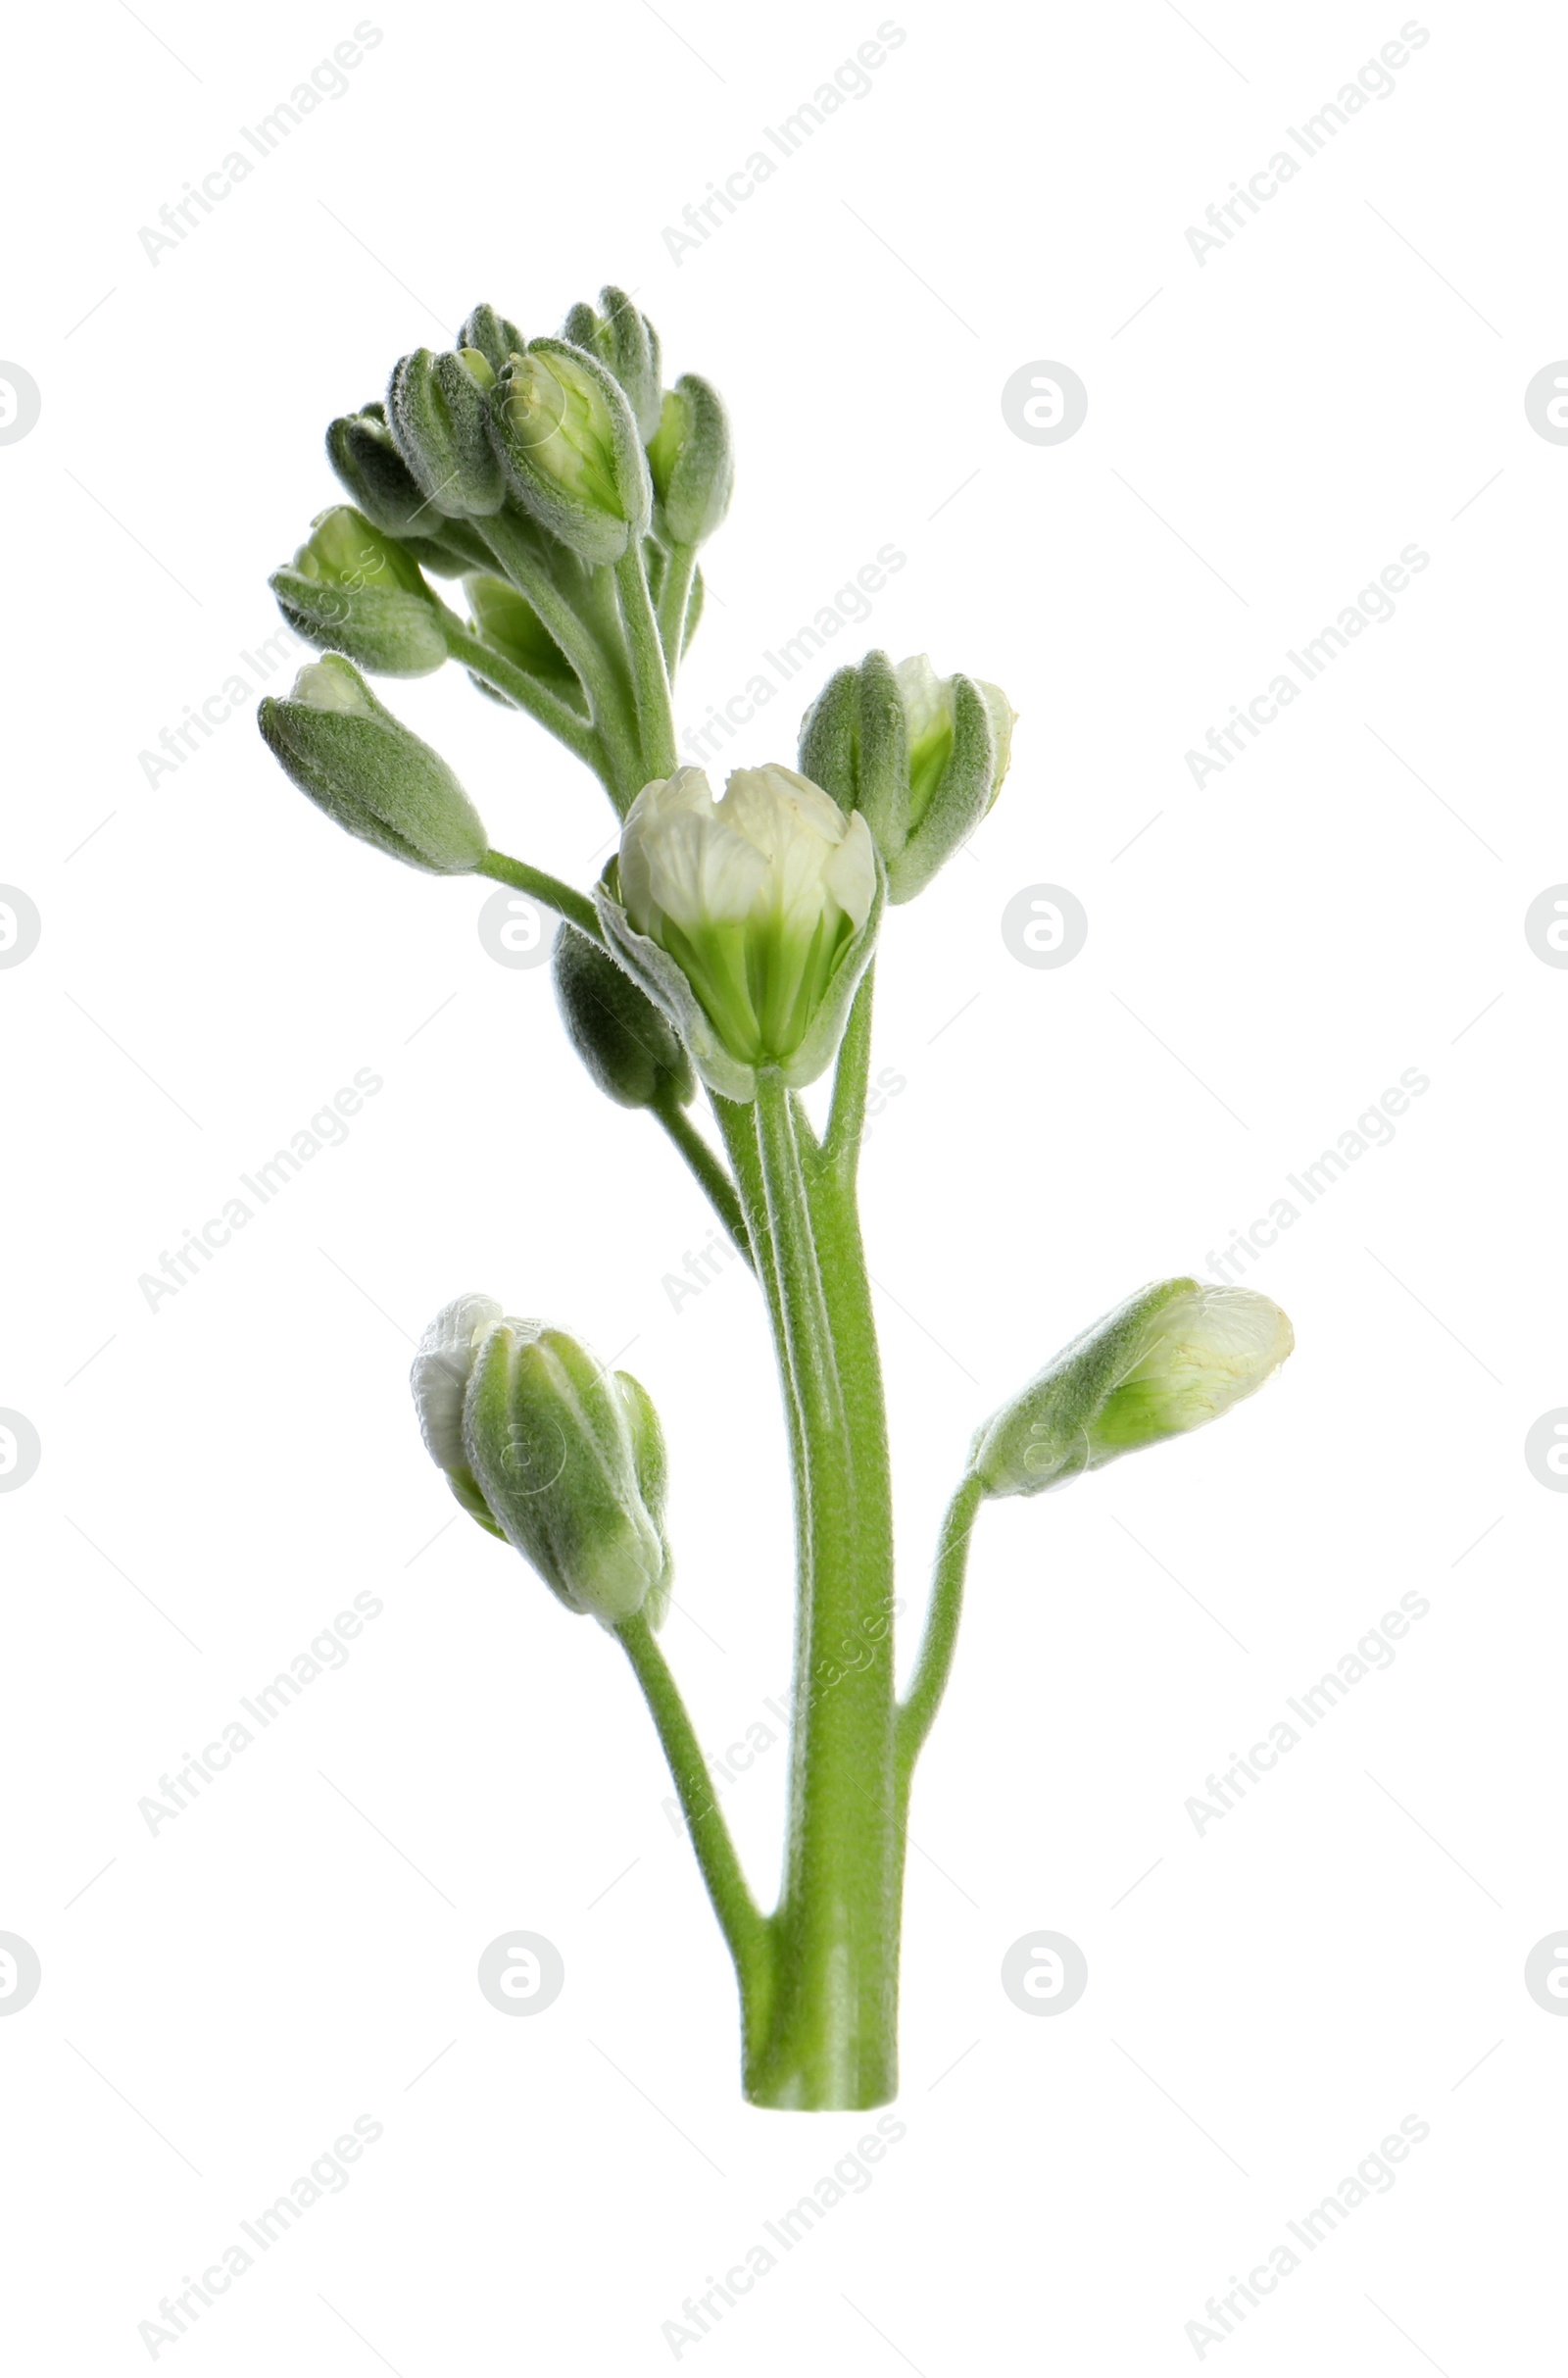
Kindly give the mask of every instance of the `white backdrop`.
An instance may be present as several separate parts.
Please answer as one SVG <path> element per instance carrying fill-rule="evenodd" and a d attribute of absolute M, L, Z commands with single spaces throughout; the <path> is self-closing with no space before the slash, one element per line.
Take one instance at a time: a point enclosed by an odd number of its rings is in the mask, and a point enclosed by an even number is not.
<path fill-rule="evenodd" d="M 238 14 L 163 0 L 18 29 L 1 466 L 10 682 L 0 1012 L 9 1121 L 0 1313 L 3 1888 L 13 2007 L 0 1995 L 7 2360 L 27 2371 L 1095 2371 L 1523 2369 L 1557 2322 L 1565 2000 L 1526 1990 L 1526 1956 L 1564 1925 L 1562 1478 L 1524 1439 L 1568 1401 L 1559 1233 L 1563 960 L 1526 910 L 1568 877 L 1558 719 L 1568 458 L 1532 381 L 1566 353 L 1558 158 L 1565 32 L 1547 10 L 1121 8 L 677 9 Z M 740 477 L 677 709 L 689 739 L 825 607 L 843 625 L 734 737 L 737 760 L 792 759 L 799 713 L 828 668 L 875 643 L 1000 680 L 1020 712 L 1011 778 L 974 846 L 885 931 L 865 1204 L 893 1405 L 907 1651 L 937 1519 L 974 1423 L 1074 1331 L 1149 1277 L 1215 1266 L 1259 1217 L 1244 1274 L 1289 1309 L 1299 1348 L 1278 1384 L 1220 1428 L 980 1522 L 958 1669 L 915 1789 L 897 2139 L 861 2156 L 873 2119 L 746 2109 L 728 1973 L 625 1662 L 453 1508 L 416 1440 L 405 1381 L 413 1336 L 460 1289 L 564 1320 L 649 1384 L 670 1434 L 680 1606 L 665 1638 L 710 1745 L 752 1744 L 725 1800 L 760 1888 L 777 1871 L 789 1638 L 786 1468 L 764 1330 L 739 1264 L 676 1297 L 710 1217 L 655 1128 L 600 1100 L 563 1043 L 546 970 L 496 965 L 475 930 L 486 886 L 419 878 L 336 834 L 283 781 L 253 730 L 256 694 L 292 676 L 264 580 L 333 494 L 320 432 L 485 297 L 537 332 L 609 277 L 636 289 L 676 371 L 710 374 L 736 415 Z M 612 822 L 587 775 L 450 669 L 388 696 L 456 765 L 504 849 L 589 881 Z M 475 1984 L 482 1948 L 518 1926 L 556 1944 L 566 1986 L 536 2019 L 505 2020 Z M 1084 1951 L 1085 1996 L 1042 2021 L 1004 1995 L 1004 1952 L 1043 1928 Z M 1066 966 L 1020 964 L 1003 911 L 1043 884 L 1083 904 L 1088 941 Z M 1014 433 L 1004 386 L 1046 363 L 1082 379 L 1088 418 L 1054 444 Z M 356 1081 L 380 1085 L 265 1208 L 238 1184 Z M 171 1295 L 139 1284 L 236 1195 L 254 1215 Z M 320 101 L 240 179 L 220 163 L 316 69 Z M 836 74 L 842 101 L 759 183 L 744 162 Z M 239 1720 L 254 1738 L 176 1813 L 163 1782 Z M 241 1707 L 323 1633 L 319 1674 L 264 1729 Z M 319 2199 L 266 2249 L 242 2229 L 316 2164 Z M 843 2196 L 790 2251 L 766 2231 L 835 2164 Z M 1225 1811 L 1214 1788 L 1281 1721 L 1300 1738 Z M 776 2264 L 727 2306 L 712 2286 L 760 2243 Z M 190 2284 L 239 2245 L 252 2264 L 205 2305 Z M 1289 1701 L 1363 1669 L 1309 1727 Z M 884 547 L 903 558 L 866 605 L 853 583 Z"/>

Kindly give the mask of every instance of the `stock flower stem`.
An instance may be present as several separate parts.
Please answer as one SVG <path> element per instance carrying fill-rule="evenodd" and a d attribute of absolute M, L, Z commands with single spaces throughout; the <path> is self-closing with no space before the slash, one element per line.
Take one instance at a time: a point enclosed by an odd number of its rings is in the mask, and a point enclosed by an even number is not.
<path fill-rule="evenodd" d="M 583 572 L 589 608 L 598 614 L 597 620 L 584 616 L 550 578 L 529 542 L 504 511 L 486 519 L 483 529 L 497 569 L 530 604 L 575 672 L 588 699 L 594 726 L 609 765 L 607 786 L 618 815 L 622 815 L 645 778 L 640 768 L 632 692 L 621 664 L 619 619 L 606 617 L 614 607 L 606 605 L 597 584 L 606 574 L 598 570 Z"/>
<path fill-rule="evenodd" d="M 652 1111 L 705 1191 L 727 1234 L 748 1264 L 755 1266 L 747 1225 L 735 1185 L 720 1159 L 695 1126 L 675 1096 L 671 1094 L 655 1102 Z"/>
<path fill-rule="evenodd" d="M 534 718 L 606 781 L 607 760 L 601 741 L 590 722 L 562 699 L 466 628 L 449 612 L 443 619 L 449 656 L 506 696 Z"/>
<path fill-rule="evenodd" d="M 627 647 L 630 658 L 644 780 L 668 777 L 677 766 L 670 701 L 669 679 L 640 544 L 632 543 L 614 567 Z"/>
<path fill-rule="evenodd" d="M 936 1558 L 925 1632 L 913 1675 L 896 1718 L 896 1769 L 901 1808 L 906 1808 L 913 1767 L 936 1715 L 950 1676 L 956 1649 L 973 1523 L 986 1491 L 983 1481 L 971 1473 L 965 1476 L 950 1502 Z"/>
<path fill-rule="evenodd" d="M 743 1873 L 703 1755 L 678 1687 L 645 1614 L 640 1610 L 615 1628 L 652 1714 L 687 1823 L 704 1881 L 736 1967 L 749 2026 L 766 2015 L 772 1958 L 770 1924 L 758 1907 Z"/>
<path fill-rule="evenodd" d="M 862 978 L 850 1013 L 836 1069 L 831 1107 L 823 1143 L 823 1154 L 841 1177 L 854 1181 L 864 1126 L 870 1054 L 875 964 L 874 958 Z"/>
<path fill-rule="evenodd" d="M 758 1156 L 777 1280 L 782 1361 L 797 1407 L 806 1567 L 802 1585 L 805 1625 L 794 1709 L 790 1827 L 782 1896 L 775 1915 L 776 1966 L 766 2038 L 747 2052 L 746 2094 L 756 2104 L 788 2108 L 864 2108 L 895 2095 L 899 1865 L 893 1764 L 891 1526 L 887 1515 L 885 1446 L 872 1446 L 868 1423 L 881 1387 L 865 1339 L 870 1306 L 854 1284 L 864 1276 L 854 1214 L 811 1150 L 803 1150 L 792 1102 L 776 1068 L 760 1068 L 755 1114 Z"/>
<path fill-rule="evenodd" d="M 685 635 L 685 625 L 697 562 L 696 547 L 676 543 L 670 552 L 657 609 L 658 625 L 667 673 L 672 682 L 679 667 Z"/>
<path fill-rule="evenodd" d="M 479 864 L 475 871 L 529 895 L 599 943 L 603 936 L 592 903 L 582 894 L 554 876 L 492 849 Z"/>

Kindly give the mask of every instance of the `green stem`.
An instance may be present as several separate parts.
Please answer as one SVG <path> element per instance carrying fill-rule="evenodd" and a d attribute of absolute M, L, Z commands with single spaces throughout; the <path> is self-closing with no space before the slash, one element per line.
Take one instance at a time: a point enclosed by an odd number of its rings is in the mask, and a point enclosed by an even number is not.
<path fill-rule="evenodd" d="M 640 541 L 633 540 L 614 569 L 627 648 L 631 664 L 641 757 L 647 779 L 667 777 L 675 770 L 676 759 L 668 675 L 646 574 Z"/>
<path fill-rule="evenodd" d="M 886 1452 L 866 1435 L 867 1392 L 880 1406 L 880 1380 L 866 1375 L 862 1316 L 847 1290 L 862 1267 L 853 1213 L 815 1158 L 804 1163 L 790 1098 L 776 1069 L 760 1068 L 755 1110 L 758 1154 L 779 1294 L 783 1361 L 798 1409 L 807 1558 L 805 1658 L 797 1676 L 792 1743 L 791 1811 L 783 1892 L 774 1920 L 777 1961 L 766 2040 L 748 2061 L 746 2093 L 755 2104 L 792 2107 L 867 2107 L 895 2094 L 899 1864 L 893 1760 L 891 1526 L 886 1513 Z"/>
<path fill-rule="evenodd" d="M 498 570 L 527 599 L 582 684 L 609 765 L 608 790 L 621 816 L 641 783 L 632 690 L 626 671 L 618 615 L 611 604 L 607 618 L 604 571 L 581 570 L 581 607 L 571 601 L 556 581 L 537 548 L 537 531 L 505 510 L 485 519 L 482 529 Z"/>
<path fill-rule="evenodd" d="M 449 655 L 525 711 L 606 781 L 607 762 L 602 742 L 589 721 L 561 698 L 469 630 L 448 611 L 443 621 Z"/>
<path fill-rule="evenodd" d="M 560 879 L 492 849 L 474 870 L 518 890 L 540 902 L 603 946 L 604 936 L 590 899 Z"/>
<path fill-rule="evenodd" d="M 705 1191 L 728 1236 L 749 1264 L 755 1266 L 747 1225 L 735 1185 L 723 1163 L 696 1127 L 674 1094 L 655 1104 L 652 1111 Z"/>
<path fill-rule="evenodd" d="M 614 1629 L 625 1650 L 652 1715 L 687 1823 L 702 1875 L 738 1974 L 745 2007 L 765 2006 L 771 1968 L 770 1929 L 753 1899 L 713 1788 L 708 1766 L 677 1685 L 646 1616 L 640 1611 Z"/>
<path fill-rule="evenodd" d="M 672 684 L 682 658 L 687 611 L 697 564 L 697 548 L 676 543 L 669 550 L 657 609 L 658 625 L 668 678 Z"/>
<path fill-rule="evenodd" d="M 909 1687 L 896 1716 L 896 1768 L 901 1804 L 906 1806 L 913 1768 L 935 1717 L 951 1674 L 961 1611 L 966 1569 L 974 1521 L 986 1491 L 982 1480 L 969 1473 L 956 1491 L 945 1517 L 935 1564 L 925 1633 Z"/>
<path fill-rule="evenodd" d="M 874 961 L 862 977 L 850 1012 L 836 1066 L 831 1107 L 823 1143 L 824 1153 L 842 1178 L 852 1182 L 857 1170 L 864 1124 L 872 1032 L 872 1011 L 874 992 Z"/>

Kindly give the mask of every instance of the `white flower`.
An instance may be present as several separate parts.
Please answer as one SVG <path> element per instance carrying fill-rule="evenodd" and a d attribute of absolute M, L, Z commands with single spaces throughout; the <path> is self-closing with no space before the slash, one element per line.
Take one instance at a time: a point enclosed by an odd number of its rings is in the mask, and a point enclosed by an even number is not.
<path fill-rule="evenodd" d="M 877 859 L 865 820 L 845 815 L 822 789 L 787 768 L 735 770 L 717 803 L 702 769 L 687 767 L 643 788 L 625 820 L 618 866 L 623 916 L 633 934 L 672 956 L 728 1055 L 743 1066 L 789 1063 L 807 1041 L 831 991 L 842 991 L 845 957 L 863 935 L 878 899 Z M 752 1093 L 716 1080 L 731 1095 Z"/>

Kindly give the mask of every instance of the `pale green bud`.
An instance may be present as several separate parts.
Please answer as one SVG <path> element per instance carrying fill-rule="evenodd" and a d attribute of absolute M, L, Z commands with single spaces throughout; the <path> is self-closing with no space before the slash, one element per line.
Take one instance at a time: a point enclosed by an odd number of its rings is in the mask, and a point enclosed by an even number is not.
<path fill-rule="evenodd" d="M 976 1433 L 969 1467 L 993 1496 L 1033 1495 L 1132 1452 L 1202 1425 L 1257 1390 L 1279 1368 L 1295 1347 L 1291 1323 L 1279 1307 L 1251 1290 L 1179 1278 L 1144 1288 L 1077 1338 Z"/>
<path fill-rule="evenodd" d="M 686 374 L 664 395 L 657 430 L 648 446 L 648 461 L 660 508 L 660 523 L 673 542 L 696 548 L 711 535 L 726 517 L 732 493 L 734 466 L 732 437 L 726 409 L 714 388 L 696 375 Z"/>
<path fill-rule="evenodd" d="M 552 968 L 558 1003 L 570 1042 L 593 1080 L 608 1097 L 628 1108 L 652 1108 L 690 1103 L 695 1087 L 690 1061 L 673 1025 L 604 947 L 564 921 L 559 928 L 553 948 Z"/>
<path fill-rule="evenodd" d="M 362 667 L 383 674 L 413 676 L 431 672 L 448 657 L 436 600 L 413 556 L 398 541 L 381 533 L 354 507 L 337 506 L 317 517 L 310 539 L 297 552 L 291 565 L 274 572 L 270 582 L 286 621 L 311 643 L 343 652 Z"/>
<path fill-rule="evenodd" d="M 506 498 L 506 482 L 489 434 L 489 391 L 496 377 L 482 354 L 473 350 L 478 374 L 461 355 L 420 350 L 402 358 L 392 372 L 386 402 L 388 428 L 413 475 L 438 514 L 456 518 L 484 517 L 499 511 Z M 439 518 L 422 532 L 440 537 Z"/>
<path fill-rule="evenodd" d="M 572 307 L 562 329 L 564 339 L 595 356 L 616 379 L 627 398 L 640 436 L 645 444 L 653 437 L 660 421 L 662 377 L 660 341 L 654 326 L 623 291 L 609 285 L 600 291 L 600 314 L 586 303 Z"/>
<path fill-rule="evenodd" d="M 715 804 L 704 770 L 687 767 L 643 788 L 625 819 L 617 865 L 596 896 L 602 923 L 620 963 L 675 1026 L 705 1083 L 731 1099 L 748 1103 L 756 1094 L 758 1066 L 778 1065 L 792 1088 L 818 1078 L 836 1053 L 851 1000 L 869 959 L 883 899 L 882 876 L 864 818 L 849 817 L 816 786 L 788 768 L 771 767 L 732 772 L 723 798 Z"/>
<path fill-rule="evenodd" d="M 647 464 L 629 404 L 617 381 L 599 360 L 564 340 L 534 339 L 523 354 L 512 356 L 491 397 L 492 433 L 509 479 L 519 500 L 551 533 L 589 564 L 613 564 L 648 527 L 652 499 Z"/>
<path fill-rule="evenodd" d="M 801 722 L 800 764 L 845 810 L 863 814 L 889 870 L 889 898 L 897 904 L 914 897 L 983 819 L 996 799 L 1009 763 L 1014 713 L 999 687 L 961 675 L 939 678 L 925 655 L 893 665 L 886 653 L 873 651 L 860 664 L 837 670 Z"/>
<path fill-rule="evenodd" d="M 489 573 L 474 573 L 464 579 L 475 632 L 504 656 L 587 715 L 580 680 L 528 600 L 507 581 Z M 497 694 L 495 698 L 505 703 L 507 697 Z"/>
<path fill-rule="evenodd" d="M 516 326 L 486 303 L 473 309 L 459 330 L 454 344 L 460 350 L 474 350 L 482 355 L 495 375 L 501 372 L 512 356 L 524 350 L 525 341 Z"/>
<path fill-rule="evenodd" d="M 262 735 L 291 780 L 345 830 L 405 863 L 432 873 L 472 872 L 487 854 L 488 838 L 476 811 L 448 765 L 383 707 L 349 662 L 335 653 L 302 669 L 289 698 L 265 697 L 257 714 Z"/>
<path fill-rule="evenodd" d="M 612 1628 L 644 1609 L 657 1626 L 667 1603 L 672 1568 L 663 1531 L 665 1461 L 662 1432 L 646 1391 L 626 1374 L 607 1371 L 570 1335 L 536 1321 L 502 1318 L 484 1322 L 470 1337 L 461 1425 L 462 1453 L 493 1522 L 568 1607 Z M 448 1444 L 438 1415 L 436 1441 Z"/>

